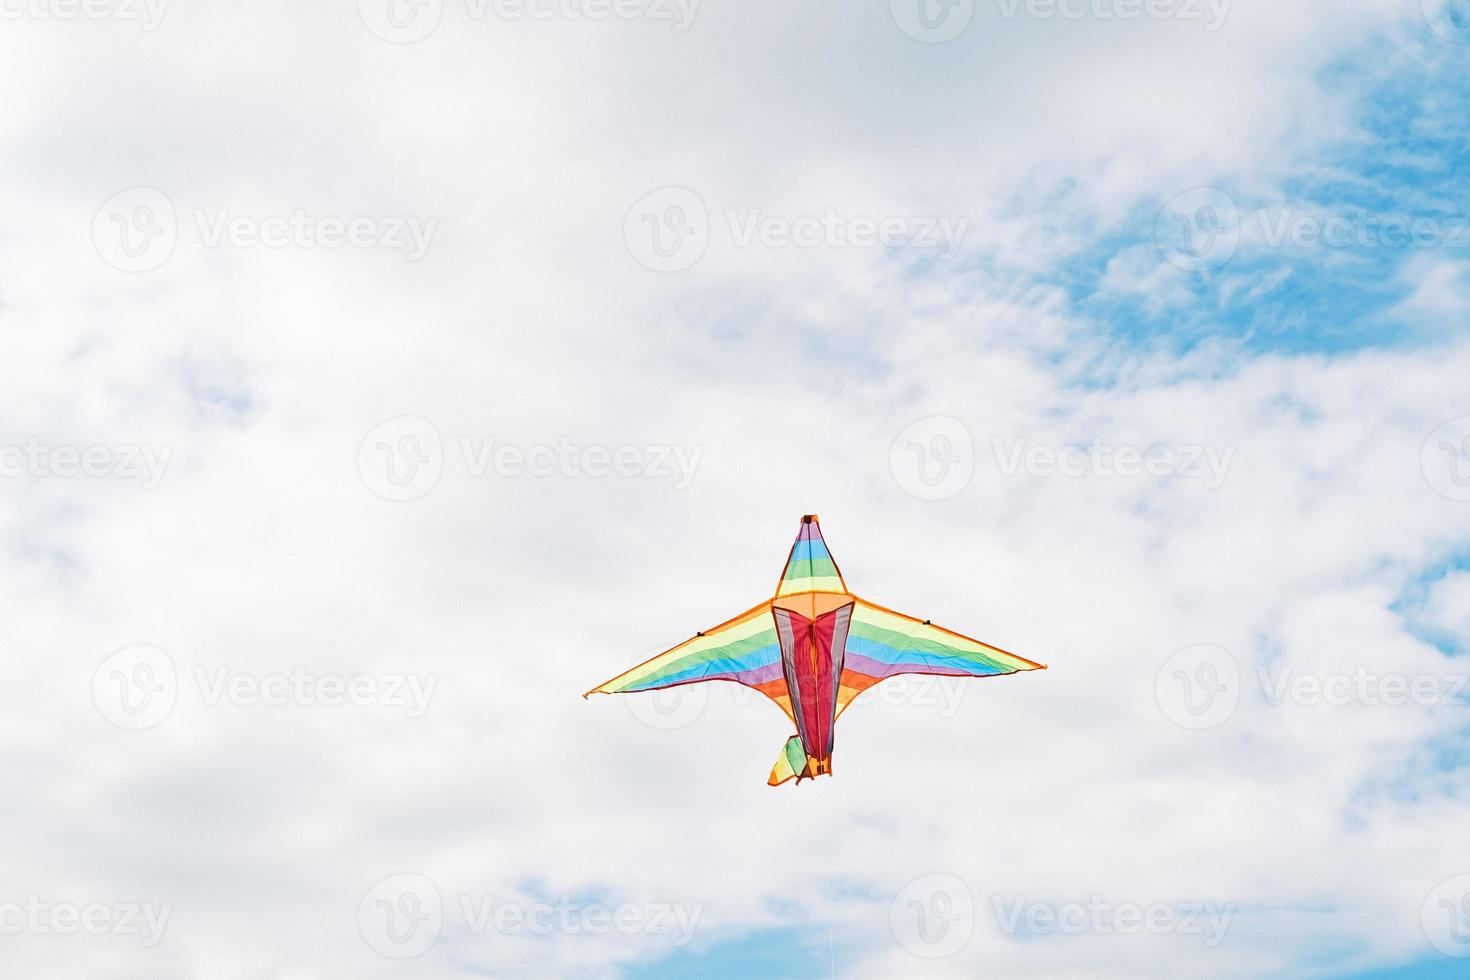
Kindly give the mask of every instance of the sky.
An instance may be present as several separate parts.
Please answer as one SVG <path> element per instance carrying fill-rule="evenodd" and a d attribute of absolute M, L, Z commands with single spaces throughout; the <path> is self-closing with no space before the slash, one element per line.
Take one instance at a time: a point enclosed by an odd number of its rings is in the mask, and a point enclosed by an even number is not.
<path fill-rule="evenodd" d="M 765 0 L 259 0 L 0 0 L 0 501 L 0 766 L 0 973 L 33 978 L 441 978 L 1336 977 L 1393 980 L 1463 976 L 1470 956 L 1470 402 L 1469 9 L 1459 0 L 865 0 L 846 8 Z M 765 777 L 791 726 L 760 694 L 726 683 L 584 700 L 581 692 L 769 597 L 803 514 L 815 513 L 853 592 L 1049 665 L 1004 679 L 893 678 L 840 719 L 831 778 L 770 788 Z"/>

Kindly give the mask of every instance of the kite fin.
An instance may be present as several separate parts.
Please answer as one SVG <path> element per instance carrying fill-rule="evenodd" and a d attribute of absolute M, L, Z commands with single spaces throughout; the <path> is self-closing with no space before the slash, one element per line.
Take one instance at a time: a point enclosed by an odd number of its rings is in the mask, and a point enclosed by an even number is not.
<path fill-rule="evenodd" d="M 775 787 L 795 778 L 799 781 L 804 778 L 812 778 L 818 775 L 831 773 L 830 760 L 820 760 L 808 754 L 799 735 L 794 735 L 787 740 L 773 768 L 767 784 Z"/>

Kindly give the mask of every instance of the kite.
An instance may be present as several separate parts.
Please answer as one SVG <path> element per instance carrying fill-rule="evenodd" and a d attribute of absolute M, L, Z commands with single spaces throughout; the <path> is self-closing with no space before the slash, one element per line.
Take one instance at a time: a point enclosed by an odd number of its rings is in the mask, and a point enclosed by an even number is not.
<path fill-rule="evenodd" d="M 821 533 L 816 515 L 805 515 L 774 595 L 726 622 L 702 632 L 583 694 L 644 692 L 709 681 L 729 681 L 752 687 L 776 703 L 796 727 L 770 772 L 769 785 L 830 774 L 835 721 L 858 694 L 900 673 L 982 678 L 1046 668 L 1042 665 L 963 635 L 857 597 L 850 593 Z"/>

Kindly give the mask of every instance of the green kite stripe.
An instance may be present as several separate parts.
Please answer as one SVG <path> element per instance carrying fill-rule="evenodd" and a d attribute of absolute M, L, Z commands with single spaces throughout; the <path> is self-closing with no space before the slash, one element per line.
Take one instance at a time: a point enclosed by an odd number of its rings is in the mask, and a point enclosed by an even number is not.
<path fill-rule="evenodd" d="M 775 660 L 779 653 L 774 622 L 762 631 L 750 636 L 715 646 L 684 648 L 678 651 L 678 656 L 665 664 L 653 663 L 648 666 L 658 668 L 634 681 L 640 685 L 657 682 L 704 665 L 715 667 L 719 673 L 753 669 Z M 770 656 L 752 657 L 762 651 L 775 654 Z M 716 664 L 724 660 L 726 664 Z"/>
<path fill-rule="evenodd" d="M 1004 672 L 1018 669 L 1023 665 L 999 652 L 976 644 L 967 643 L 960 638 L 917 623 L 911 624 L 917 632 L 905 632 L 883 627 L 867 618 L 870 610 L 860 607 L 851 625 L 851 633 L 855 636 L 903 653 L 915 653 L 954 658 L 977 663 Z M 897 617 L 883 617 L 891 620 Z"/>
<path fill-rule="evenodd" d="M 837 577 L 838 573 L 834 562 L 828 557 L 822 558 L 812 558 L 794 559 L 788 565 L 783 577 L 786 581 L 802 578 L 820 578 Z"/>

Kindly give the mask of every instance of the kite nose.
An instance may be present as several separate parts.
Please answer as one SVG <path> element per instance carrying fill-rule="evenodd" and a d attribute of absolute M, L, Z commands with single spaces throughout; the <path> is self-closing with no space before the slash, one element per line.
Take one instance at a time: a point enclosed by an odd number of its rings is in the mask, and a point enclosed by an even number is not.
<path fill-rule="evenodd" d="M 802 524 L 810 524 L 817 520 L 818 515 L 812 514 L 803 515 L 802 520 Z"/>

